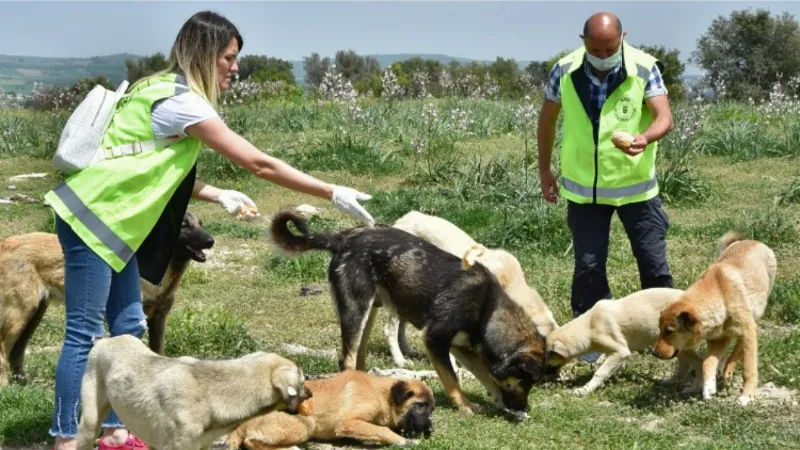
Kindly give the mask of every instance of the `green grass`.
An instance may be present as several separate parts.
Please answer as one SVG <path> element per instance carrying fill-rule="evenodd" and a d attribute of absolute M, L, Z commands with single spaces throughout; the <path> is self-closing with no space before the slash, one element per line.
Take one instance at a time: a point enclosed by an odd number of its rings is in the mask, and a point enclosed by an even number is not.
<path fill-rule="evenodd" d="M 529 283 L 538 290 L 561 324 L 571 318 L 569 302 L 573 261 L 564 200 L 553 206 L 542 201 L 535 162 L 526 169 L 523 163 L 523 140 L 513 125 L 515 102 L 436 101 L 442 119 L 454 108 L 468 109 L 475 122 L 467 135 L 453 137 L 440 122 L 434 151 L 418 153 L 416 172 L 410 142 L 422 129 L 421 112 L 425 102 L 411 101 L 388 106 L 377 101 L 365 104 L 366 120 L 349 125 L 335 106 L 273 102 L 236 108 L 233 124 L 258 145 L 323 179 L 370 192 L 374 198 L 364 204 L 379 223 L 390 223 L 413 209 L 449 219 L 485 245 L 505 247 L 519 258 Z M 687 288 L 715 257 L 717 239 L 732 228 L 772 245 L 778 259 L 778 279 L 759 332 L 759 384 L 773 383 L 781 388 L 800 389 L 800 333 L 800 251 L 797 156 L 788 147 L 797 132 L 797 120 L 768 124 L 747 105 L 723 104 L 709 108 L 696 138 L 670 138 L 659 153 L 659 179 L 671 225 L 667 239 L 668 259 L 677 287 Z M 588 398 L 575 398 L 569 390 L 590 380 L 593 367 L 575 366 L 571 380 L 536 386 L 531 395 L 531 420 L 520 424 L 506 422 L 490 404 L 483 388 L 472 379 L 463 383 L 467 397 L 486 407 L 485 414 L 467 417 L 452 409 L 438 380 L 429 381 L 437 399 L 434 436 L 420 445 L 427 449 L 618 449 L 737 449 L 800 448 L 800 408 L 763 399 L 742 410 L 735 402 L 736 386 L 708 402 L 680 396 L 678 387 L 659 387 L 655 381 L 669 374 L 673 363 L 636 353 L 621 372 Z M 233 357 L 255 350 L 276 351 L 294 360 L 310 375 L 336 372 L 335 357 L 287 354 L 281 344 L 299 344 L 313 350 L 340 351 L 340 331 L 327 280 L 328 253 L 315 251 L 291 258 L 273 251 L 267 239 L 267 221 L 241 222 L 230 217 L 215 204 L 191 204 L 217 242 L 207 263 L 193 263 L 178 289 L 175 310 L 168 320 L 167 354 L 211 358 Z M 28 383 L 0 389 L 0 446 L 47 448 L 54 396 L 54 371 L 64 331 L 64 306 L 52 305 L 34 337 L 26 363 Z M 48 178 L 16 182 L 16 191 L 39 198 L 61 180 L 52 170 L 50 142 L 57 142 L 56 122 L 34 137 L 36 126 L 56 119 L 44 114 L 0 112 L 0 128 L 23 130 L 0 143 L 0 197 L 9 195 L 7 178 L 20 173 L 51 172 Z M 224 188 L 240 189 L 254 199 L 265 217 L 282 208 L 303 203 L 324 207 L 323 214 L 310 220 L 311 230 L 326 231 L 349 228 L 356 223 L 321 201 L 265 183 L 212 152 L 203 152 L 199 164 L 199 178 Z M 613 218 L 608 267 L 611 290 L 617 298 L 640 289 L 637 268 L 621 223 Z M 0 238 L 31 231 L 52 231 L 53 213 L 41 205 L 0 205 Z M 382 310 L 372 331 L 368 367 L 391 367 L 391 357 L 382 330 L 386 315 Z M 315 282 L 324 286 L 322 295 L 300 297 L 299 288 Z M 408 328 L 410 343 L 421 350 L 420 331 Z M 415 368 L 432 370 L 428 360 L 414 360 Z M 682 117 L 690 110 L 675 104 L 674 110 Z"/>

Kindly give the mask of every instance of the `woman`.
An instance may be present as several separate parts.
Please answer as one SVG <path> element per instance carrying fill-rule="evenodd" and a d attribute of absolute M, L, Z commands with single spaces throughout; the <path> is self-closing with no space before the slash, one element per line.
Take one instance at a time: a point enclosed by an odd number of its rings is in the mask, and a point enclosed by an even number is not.
<path fill-rule="evenodd" d="M 218 203 L 231 214 L 248 211 L 256 205 L 244 194 L 203 184 L 195 180 L 195 163 L 203 144 L 259 177 L 293 190 L 330 200 L 336 208 L 372 226 L 375 222 L 357 200 L 368 200 L 370 196 L 349 188 L 325 183 L 263 153 L 228 128 L 214 110 L 219 93 L 229 88 L 232 76 L 238 71 L 236 60 L 244 42 L 235 26 L 221 15 L 203 11 L 190 18 L 182 27 L 171 50 L 169 70 L 136 82 L 120 102 L 103 140 L 105 148 L 123 147 L 132 143 L 155 140 L 159 149 L 107 160 L 95 164 L 70 177 L 45 197 L 57 214 L 56 229 L 65 257 L 66 336 L 56 371 L 56 397 L 51 434 L 56 437 L 55 450 L 73 450 L 76 444 L 81 379 L 93 341 L 104 334 L 104 317 L 112 335 L 131 334 L 141 338 L 147 329 L 141 302 L 140 277 L 156 284 L 161 280 L 190 198 Z M 146 445 L 128 432 L 112 410 L 105 422 L 99 449 L 147 449 Z"/>

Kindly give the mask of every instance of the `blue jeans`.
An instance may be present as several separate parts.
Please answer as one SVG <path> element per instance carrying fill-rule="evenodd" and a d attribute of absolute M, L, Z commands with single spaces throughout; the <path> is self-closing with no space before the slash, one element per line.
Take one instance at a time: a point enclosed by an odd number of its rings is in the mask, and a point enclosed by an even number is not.
<path fill-rule="evenodd" d="M 65 278 L 66 334 L 56 369 L 55 392 L 55 404 L 52 427 L 50 431 L 51 436 L 72 437 L 77 436 L 78 416 L 82 380 L 88 355 L 96 338 L 105 336 L 104 319 L 108 321 L 111 336 L 130 334 L 141 338 L 147 327 L 142 305 L 140 279 L 135 256 L 121 272 L 117 273 L 76 235 L 69 225 L 56 216 L 56 230 L 64 255 Z M 124 427 L 113 410 L 103 423 L 103 428 Z"/>

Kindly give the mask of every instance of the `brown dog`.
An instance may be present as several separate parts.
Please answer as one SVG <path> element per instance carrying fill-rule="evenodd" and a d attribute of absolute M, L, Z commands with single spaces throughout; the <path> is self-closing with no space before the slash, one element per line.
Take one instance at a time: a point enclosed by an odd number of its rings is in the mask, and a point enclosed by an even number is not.
<path fill-rule="evenodd" d="M 705 339 L 708 345 L 708 352 L 702 366 L 703 378 L 703 399 L 709 399 L 716 391 L 716 374 L 720 360 L 724 361 L 727 348 L 732 341 L 737 340 L 734 349 L 724 366 L 723 379 L 729 381 L 735 369 L 738 359 L 743 358 L 744 371 L 743 376 L 744 384 L 739 401 L 743 406 L 749 403 L 758 383 L 757 362 L 757 322 L 763 315 L 775 281 L 777 264 L 773 251 L 763 243 L 752 240 L 745 240 L 741 235 L 730 232 L 721 238 L 719 245 L 719 257 L 683 295 L 662 310 L 659 321 L 660 334 L 654 350 L 655 355 L 665 359 L 674 357 L 681 351 L 693 350 Z"/>
<path fill-rule="evenodd" d="M 272 412 L 252 419 L 242 424 L 227 437 L 228 450 L 244 449 L 259 450 L 286 448 L 304 443 L 310 439 L 329 441 L 339 439 L 353 439 L 363 442 L 394 445 L 414 445 L 418 441 L 399 435 L 395 430 L 410 436 L 422 434 L 429 436 L 432 429 L 432 413 L 435 406 L 433 395 L 429 387 L 420 380 L 401 380 L 394 378 L 377 376 L 354 370 L 344 370 L 332 378 L 306 381 L 306 385 L 314 397 L 306 401 L 312 403 L 310 416 Z"/>
<path fill-rule="evenodd" d="M 64 283 L 64 268 L 63 253 L 56 234 L 36 232 L 9 237 L 0 243 L 0 385 L 7 384 L 6 358 L 16 379 L 24 379 L 24 359 L 26 347 L 51 301 L 63 301 Z M 196 215 L 186 212 L 169 267 L 163 278 L 160 286 L 153 286 L 145 280 L 141 279 L 144 310 L 148 320 L 149 347 L 157 353 L 163 355 L 167 315 L 173 306 L 175 293 L 185 272 L 191 261 L 204 262 L 206 258 L 203 251 L 212 247 L 214 243 L 213 237 L 203 228 L 202 223 Z"/>

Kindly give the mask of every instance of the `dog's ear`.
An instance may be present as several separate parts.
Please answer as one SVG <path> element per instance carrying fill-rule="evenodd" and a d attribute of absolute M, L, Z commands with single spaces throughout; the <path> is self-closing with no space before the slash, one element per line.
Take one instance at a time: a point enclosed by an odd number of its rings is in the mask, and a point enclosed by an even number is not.
<path fill-rule="evenodd" d="M 693 329 L 697 321 L 693 314 L 688 311 L 682 311 L 677 317 L 677 323 L 679 328 L 683 330 L 688 330 Z"/>
<path fill-rule="evenodd" d="M 548 354 L 548 359 L 552 358 L 561 359 L 568 359 L 569 351 L 566 345 L 560 340 L 555 340 L 547 346 L 549 347 Z"/>
<path fill-rule="evenodd" d="M 531 375 L 534 380 L 539 380 L 542 376 L 543 372 L 542 365 L 537 362 L 534 358 L 530 357 L 523 359 L 523 370 Z"/>
<path fill-rule="evenodd" d="M 409 399 L 414 396 L 414 392 L 411 388 L 410 384 L 403 380 L 401 380 L 394 383 L 391 388 L 391 397 L 394 404 L 396 406 L 402 405 L 404 403 Z"/>
<path fill-rule="evenodd" d="M 496 380 L 503 380 L 514 374 L 514 373 L 519 371 L 519 366 L 521 362 L 519 354 L 514 354 L 501 362 L 493 366 L 491 371 L 493 376 Z"/>

